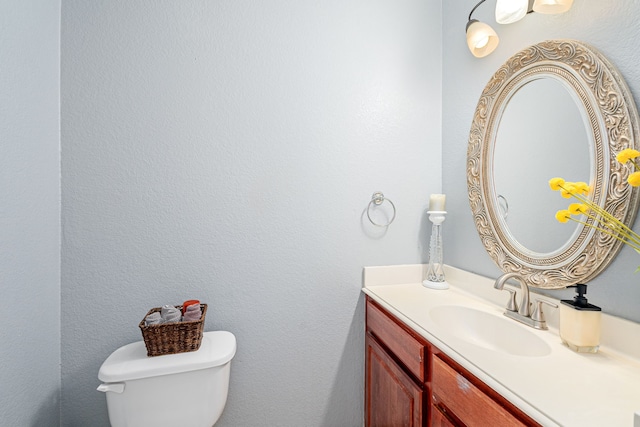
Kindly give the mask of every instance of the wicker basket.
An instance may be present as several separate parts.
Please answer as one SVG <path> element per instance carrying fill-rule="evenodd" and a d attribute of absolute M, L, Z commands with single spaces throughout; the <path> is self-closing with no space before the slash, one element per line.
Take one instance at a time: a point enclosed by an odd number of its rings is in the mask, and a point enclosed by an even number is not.
<path fill-rule="evenodd" d="M 139 324 L 147 350 L 147 355 L 151 357 L 156 356 L 172 354 L 195 351 L 199 349 L 202 340 L 207 304 L 200 304 L 202 314 L 200 319 L 196 321 L 185 321 L 145 326 L 145 318 L 150 314 L 161 311 L 160 307 L 151 309 Z M 175 307 L 181 310 L 183 306 L 179 305 Z"/>

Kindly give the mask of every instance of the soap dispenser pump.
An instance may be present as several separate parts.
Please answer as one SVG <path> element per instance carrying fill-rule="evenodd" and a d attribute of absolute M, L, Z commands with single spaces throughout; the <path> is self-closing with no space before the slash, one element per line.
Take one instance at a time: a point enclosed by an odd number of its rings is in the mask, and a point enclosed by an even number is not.
<path fill-rule="evenodd" d="M 577 352 L 597 353 L 599 345 L 601 326 L 601 308 L 589 303 L 585 296 L 587 292 L 587 285 L 583 284 L 578 284 L 570 287 L 576 287 L 576 294 L 572 300 L 561 300 L 560 311 L 560 336 L 562 340 L 568 347 Z"/>

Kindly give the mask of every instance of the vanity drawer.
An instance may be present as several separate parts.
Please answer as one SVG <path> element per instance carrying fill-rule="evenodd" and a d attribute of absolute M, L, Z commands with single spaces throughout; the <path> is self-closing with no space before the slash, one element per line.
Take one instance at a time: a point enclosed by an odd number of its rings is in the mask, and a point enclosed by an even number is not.
<path fill-rule="evenodd" d="M 367 298 L 366 318 L 367 330 L 389 349 L 410 372 L 421 382 L 426 382 L 426 355 L 428 355 L 426 348 L 426 343 L 420 339 L 415 333 L 409 331 L 407 327 L 402 325 L 392 318 L 380 307 Z"/>
<path fill-rule="evenodd" d="M 473 384 L 464 376 L 458 372 L 441 359 L 434 356 L 432 360 L 432 384 L 433 402 L 446 412 L 450 413 L 468 427 L 478 426 L 507 427 L 532 425 L 523 422 Z"/>

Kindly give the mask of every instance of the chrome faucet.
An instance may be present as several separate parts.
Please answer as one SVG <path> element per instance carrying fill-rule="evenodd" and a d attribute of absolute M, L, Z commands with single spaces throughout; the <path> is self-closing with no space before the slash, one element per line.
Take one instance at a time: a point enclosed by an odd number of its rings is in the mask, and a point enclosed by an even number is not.
<path fill-rule="evenodd" d="M 506 273 L 498 278 L 494 284 L 494 288 L 500 290 L 506 290 L 510 292 L 510 297 L 504 315 L 534 328 L 544 330 L 548 329 L 542 308 L 542 304 L 544 303 L 557 308 L 556 304 L 540 299 L 535 301 L 535 307 L 532 314 L 530 299 L 529 288 L 524 279 L 518 273 Z M 508 288 L 503 288 L 508 279 L 515 279 L 520 283 L 521 293 L 521 301 L 519 305 L 516 302 L 516 291 Z"/>

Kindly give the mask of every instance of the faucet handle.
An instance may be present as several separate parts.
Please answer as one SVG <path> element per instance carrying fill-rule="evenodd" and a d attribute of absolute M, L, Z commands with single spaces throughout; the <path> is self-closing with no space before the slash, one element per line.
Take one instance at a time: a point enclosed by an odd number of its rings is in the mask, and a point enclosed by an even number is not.
<path fill-rule="evenodd" d="M 542 310 L 542 304 L 546 304 L 557 309 L 558 305 L 556 304 L 542 299 L 538 299 L 534 301 L 534 309 L 531 315 L 531 319 L 538 322 L 546 327 L 546 320 L 544 314 Z"/>
<path fill-rule="evenodd" d="M 518 308 L 516 300 L 516 292 L 514 289 L 508 288 L 503 288 L 503 290 L 505 290 L 509 292 L 510 293 L 508 302 L 506 308 L 506 310 L 514 312 L 518 312 Z"/>

